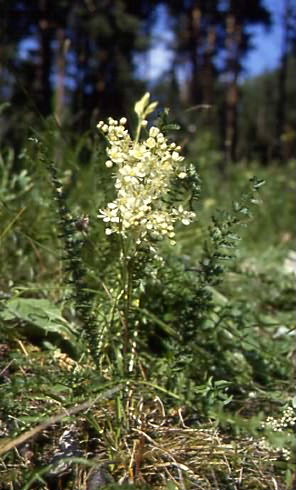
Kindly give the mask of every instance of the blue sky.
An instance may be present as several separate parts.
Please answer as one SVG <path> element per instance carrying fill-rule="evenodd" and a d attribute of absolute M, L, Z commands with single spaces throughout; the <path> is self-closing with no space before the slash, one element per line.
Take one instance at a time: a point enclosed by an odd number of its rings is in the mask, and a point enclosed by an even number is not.
<path fill-rule="evenodd" d="M 265 71 L 270 70 L 276 67 L 280 59 L 283 37 L 282 24 L 284 4 L 284 0 L 265 0 L 264 3 L 269 11 L 271 12 L 273 24 L 269 31 L 260 26 L 254 27 L 249 31 L 254 35 L 253 39 L 254 49 L 247 55 L 245 62 L 245 77 L 257 75 Z"/>

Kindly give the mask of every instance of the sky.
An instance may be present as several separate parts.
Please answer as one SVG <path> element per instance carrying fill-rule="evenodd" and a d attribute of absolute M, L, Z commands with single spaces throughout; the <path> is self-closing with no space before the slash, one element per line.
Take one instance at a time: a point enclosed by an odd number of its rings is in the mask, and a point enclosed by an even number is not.
<path fill-rule="evenodd" d="M 254 27 L 249 31 L 254 35 L 253 39 L 254 49 L 247 55 L 245 62 L 245 78 L 249 78 L 261 74 L 262 72 L 271 70 L 277 66 L 279 62 L 281 54 L 283 36 L 282 27 L 284 0 L 264 0 L 264 4 L 271 13 L 273 25 L 270 30 L 260 26 Z"/>
<path fill-rule="evenodd" d="M 249 52 L 244 61 L 244 72 L 241 78 L 245 79 L 253 77 L 267 71 L 274 69 L 278 64 L 280 59 L 283 35 L 282 28 L 282 23 L 284 0 L 264 0 L 263 3 L 271 13 L 272 19 L 272 26 L 269 30 L 261 26 L 256 26 L 249 29 L 249 31 L 253 36 L 253 44 L 254 48 Z M 149 79 L 153 80 L 161 76 L 169 67 L 172 54 L 167 46 L 172 41 L 172 37 L 167 29 L 167 15 L 163 8 L 159 19 L 154 27 L 154 32 L 155 40 L 154 45 L 145 61 L 149 63 L 147 67 L 146 62 L 143 75 L 144 79 L 148 75 Z"/>

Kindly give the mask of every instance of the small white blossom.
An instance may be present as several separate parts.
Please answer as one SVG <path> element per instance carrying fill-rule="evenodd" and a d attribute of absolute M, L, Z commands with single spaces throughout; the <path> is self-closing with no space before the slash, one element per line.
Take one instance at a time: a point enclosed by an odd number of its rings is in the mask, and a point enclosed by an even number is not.
<path fill-rule="evenodd" d="M 184 159 L 184 157 L 180 156 L 178 152 L 177 151 L 173 151 L 172 155 L 172 159 L 175 161 L 183 161 Z"/>
<path fill-rule="evenodd" d="M 158 128 L 154 126 L 152 126 L 149 131 L 149 136 L 153 138 L 155 138 L 160 132 L 159 128 Z"/>
<path fill-rule="evenodd" d="M 271 416 L 268 416 L 265 421 L 261 423 L 261 427 L 264 429 L 270 430 L 277 433 L 281 433 L 286 432 L 287 435 L 292 433 L 295 429 L 296 423 L 296 417 L 294 407 L 289 406 L 284 409 L 283 414 L 281 418 L 275 418 Z M 291 450 L 286 447 L 271 448 L 264 437 L 260 440 L 262 446 L 264 443 L 266 447 L 274 451 L 276 456 L 288 460 L 291 456 Z"/>
<path fill-rule="evenodd" d="M 156 146 L 156 142 L 154 138 L 150 137 L 146 140 L 146 146 L 149 148 L 154 148 Z"/>
<path fill-rule="evenodd" d="M 125 236 L 125 232 L 129 230 L 136 235 L 135 242 L 149 240 L 149 236 L 158 239 L 164 237 L 169 238 L 171 245 L 176 242 L 172 239 L 175 237 L 174 226 L 178 221 L 188 226 L 195 217 L 195 213 L 185 210 L 181 204 L 177 209 L 168 206 L 163 199 L 170 189 L 171 183 L 176 177 L 183 179 L 188 176 L 184 168 L 180 168 L 180 164 L 185 158 L 178 153 L 182 149 L 174 143 L 168 143 L 165 137 L 156 126 L 152 126 L 149 130 L 149 137 L 139 142 L 139 135 L 133 140 L 125 127 L 127 120 L 123 116 L 119 121 L 109 117 L 107 125 L 101 120 L 98 124 L 98 128 L 105 133 L 110 145 L 107 149 L 108 158 L 104 165 L 111 168 L 114 164 L 118 167 L 114 186 L 117 191 L 117 196 L 115 200 L 107 205 L 105 209 L 99 211 L 98 218 L 107 223 L 106 234 L 119 233 Z M 136 105 L 136 109 L 139 119 L 139 125 L 147 124 L 145 116 L 154 110 L 156 103 L 149 104 L 149 93 L 145 95 Z"/>
<path fill-rule="evenodd" d="M 157 142 L 161 144 L 165 142 L 165 138 L 163 134 L 161 133 L 160 132 L 157 136 Z"/>

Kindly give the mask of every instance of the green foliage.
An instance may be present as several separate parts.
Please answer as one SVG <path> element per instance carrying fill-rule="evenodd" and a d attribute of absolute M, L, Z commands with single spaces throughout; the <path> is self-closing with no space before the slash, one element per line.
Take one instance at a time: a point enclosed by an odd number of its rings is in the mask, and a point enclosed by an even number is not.
<path fill-rule="evenodd" d="M 176 187 L 170 196 L 171 200 L 186 202 L 199 216 L 198 223 L 177 230 L 175 248 L 156 240 L 152 244 L 163 260 L 156 259 L 144 242 L 127 261 L 130 286 L 133 292 L 127 306 L 123 284 L 121 245 L 114 236 L 106 236 L 103 225 L 97 218 L 98 210 L 114 199 L 113 181 L 106 173 L 103 138 L 86 133 L 77 141 L 68 133 L 62 134 L 51 120 L 30 142 L 15 160 L 26 164 L 26 169 L 18 174 L 13 167 L 14 154 L 9 149 L 4 154 L 1 193 L 3 219 L 1 258 L 4 266 L 1 281 L 0 337 L 2 418 L 5 436 L 12 437 L 31 427 L 60 407 L 68 409 L 82 402 L 96 398 L 106 386 L 118 383 L 123 386 L 111 402 L 102 408 L 102 415 L 92 408 L 77 422 L 87 441 L 94 433 L 104 441 L 104 451 L 112 461 L 114 455 L 128 467 L 122 448 L 132 447 L 136 420 L 143 433 L 149 426 L 142 404 L 150 404 L 161 396 L 162 410 L 185 407 L 186 423 L 194 427 L 212 420 L 229 437 L 260 437 L 260 423 L 272 408 L 278 415 L 293 394 L 293 324 L 295 287 L 293 277 L 283 267 L 290 245 L 290 234 L 284 243 L 281 236 L 292 232 L 290 213 L 293 206 L 290 197 L 284 205 L 280 192 L 284 188 L 292 189 L 289 166 L 285 177 L 277 167 L 266 170 L 257 167 L 259 179 L 251 179 L 254 168 L 242 165 L 221 174 L 219 170 L 219 152 L 213 156 L 213 165 L 205 168 L 212 146 L 205 143 L 204 154 L 198 155 L 203 179 L 202 189 L 194 165 L 189 166 L 185 190 Z M 42 454 L 31 471 L 19 465 L 15 489 L 25 486 L 36 489 L 48 468 L 47 446 L 41 436 L 33 450 Z M 290 439 L 272 434 L 271 442 L 279 447 L 292 447 Z M 166 115 L 159 119 L 159 127 L 169 132 L 176 129 Z M 9 453 L 6 457 L 10 465 L 17 465 L 18 455 Z M 277 475 L 290 470 L 286 461 L 280 461 L 282 466 Z M 57 445 L 52 429 L 48 437 Z M 137 463 L 140 468 L 142 455 L 140 448 Z M 178 488 L 175 480 L 166 487 Z M 221 488 L 228 488 L 221 475 Z M 263 203 L 256 198 L 259 190 Z M 268 184 L 261 188 L 264 179 Z M 87 444 L 82 448 L 87 453 Z"/>
<path fill-rule="evenodd" d="M 276 154 L 278 144 L 276 130 L 277 132 L 277 107 L 279 103 L 283 105 L 282 109 L 285 116 L 285 122 L 284 131 L 281 137 L 281 142 L 285 158 L 292 158 L 295 153 L 295 146 L 296 136 L 295 132 L 296 116 L 293 104 L 294 94 L 294 82 L 296 71 L 296 66 L 295 57 L 291 55 L 287 59 L 287 78 L 285 82 L 286 92 L 285 91 L 286 99 L 282 101 L 278 99 L 279 95 L 277 91 L 280 76 L 279 69 L 265 73 L 255 78 L 245 82 L 242 87 L 242 109 L 239 123 L 240 125 L 240 135 L 239 148 L 240 154 L 249 160 L 260 156 L 263 161 L 267 161 Z"/>
<path fill-rule="evenodd" d="M 33 183 L 28 173 L 27 169 L 23 169 L 18 173 L 13 173 L 13 166 L 15 157 L 14 152 L 12 148 L 7 148 L 0 157 L 0 195 L 1 205 L 10 203 L 16 199 L 22 198 L 22 196 L 31 190 L 33 186 Z"/>
<path fill-rule="evenodd" d="M 223 403 L 228 403 L 232 400 L 227 391 L 235 396 L 237 400 L 244 398 L 251 391 L 259 387 L 267 393 L 274 388 L 274 381 L 277 377 L 288 384 L 291 380 L 291 369 L 286 357 L 289 350 L 289 342 L 278 347 L 273 341 L 270 328 L 275 336 L 282 320 L 274 321 L 264 310 L 265 297 L 253 304 L 252 292 L 254 288 L 239 295 L 233 293 L 234 278 L 242 284 L 242 270 L 230 263 L 225 270 L 225 259 L 234 258 L 234 253 L 238 240 L 237 230 L 249 216 L 249 207 L 256 204 L 255 194 L 263 182 L 252 180 L 251 191 L 242 195 L 240 201 L 234 201 L 232 212 L 224 212 L 214 215 L 203 246 L 199 248 L 199 257 L 195 262 L 188 256 L 175 257 L 169 254 L 165 267 L 160 269 L 157 277 L 147 277 L 146 286 L 140 300 L 143 328 L 141 339 L 150 349 L 154 358 L 155 374 L 159 384 L 165 383 L 166 388 L 193 403 L 202 405 L 202 413 L 215 413 Z M 289 313 L 284 322 L 291 321 L 293 310 L 292 302 L 288 307 L 291 282 L 284 273 L 280 284 L 277 275 L 271 274 L 268 279 L 275 287 Z M 246 285 L 257 280 L 260 291 L 270 296 L 271 288 L 262 288 L 264 277 L 249 272 L 246 276 Z M 212 378 L 218 391 L 209 396 L 208 383 Z M 192 249 L 192 256 L 196 257 L 196 252 Z M 205 385 L 200 385 L 201 380 L 205 381 Z M 280 293 L 279 284 L 283 288 Z"/>
<path fill-rule="evenodd" d="M 233 202 L 246 191 L 245 183 L 255 175 L 260 180 L 267 182 L 260 190 L 260 199 L 255 208 L 255 217 L 252 221 L 250 226 L 240 229 L 241 242 L 238 247 L 240 255 L 245 250 L 246 256 L 250 256 L 250 249 L 254 255 L 269 253 L 267 249 L 276 247 L 279 255 L 282 251 L 283 256 L 287 253 L 287 249 L 292 248 L 292 241 L 295 236 L 294 220 L 295 208 L 295 159 L 287 161 L 284 168 L 278 161 L 267 167 L 263 166 L 258 162 L 246 159 L 227 168 L 224 167 L 223 154 L 217 150 L 217 144 L 210 134 L 202 132 L 197 136 L 192 138 L 188 146 L 188 158 L 196 160 L 202 179 L 202 190 L 199 208 L 199 221 L 197 227 L 191 227 L 188 232 L 180 237 L 184 244 L 183 249 L 186 253 L 186 245 L 190 250 L 190 256 L 198 251 L 196 244 L 196 235 L 201 236 L 200 225 L 206 227 L 212 215 L 217 208 L 230 208 Z M 272 263 L 280 258 L 271 257 Z"/>
<path fill-rule="evenodd" d="M 0 313 L 0 319 L 6 326 L 6 330 L 9 336 L 9 329 L 14 331 L 10 336 L 15 336 L 17 330 L 21 337 L 40 339 L 51 341 L 54 345 L 61 346 L 67 350 L 67 344 L 72 355 L 77 357 L 77 353 L 78 333 L 75 329 L 62 315 L 61 309 L 46 299 L 36 298 L 31 298 L 13 297 L 5 302 Z"/>

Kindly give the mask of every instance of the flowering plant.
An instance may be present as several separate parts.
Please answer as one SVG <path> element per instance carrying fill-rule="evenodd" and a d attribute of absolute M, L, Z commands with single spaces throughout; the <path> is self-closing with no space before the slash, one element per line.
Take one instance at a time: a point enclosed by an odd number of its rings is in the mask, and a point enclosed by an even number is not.
<path fill-rule="evenodd" d="M 148 124 L 147 118 L 156 108 L 158 102 L 150 102 L 150 94 L 146 93 L 134 106 L 138 121 L 134 139 L 126 128 L 127 120 L 124 116 L 119 121 L 109 117 L 107 123 L 100 121 L 98 127 L 108 141 L 106 167 L 115 170 L 114 177 L 116 196 L 114 200 L 108 203 L 105 209 L 100 209 L 98 216 L 106 224 L 105 235 L 118 235 L 120 247 L 120 287 L 114 298 L 114 305 L 118 311 L 123 330 L 122 352 L 119 357 L 124 373 L 130 373 L 134 367 L 136 344 L 140 321 L 135 321 L 134 313 L 140 304 L 135 290 L 136 278 L 136 261 L 143 260 L 143 252 L 152 252 L 154 257 L 162 261 L 153 245 L 155 241 L 168 238 L 171 244 L 175 244 L 175 226 L 178 221 L 188 226 L 195 216 L 195 212 L 186 209 L 186 204 L 194 197 L 194 187 L 191 183 L 198 180 L 193 166 L 185 167 L 184 157 L 180 155 L 181 147 L 167 139 L 159 127 L 155 126 L 146 129 Z M 189 192 L 185 198 L 182 189 Z M 143 277 L 144 262 L 140 268 Z"/>
<path fill-rule="evenodd" d="M 115 187 L 118 195 L 115 200 L 107 204 L 106 208 L 100 211 L 99 216 L 107 225 L 105 234 L 120 233 L 125 239 L 130 232 L 137 244 L 151 239 L 159 239 L 167 236 L 173 245 L 175 236 L 174 225 L 179 221 L 185 225 L 189 224 L 195 216 L 194 212 L 185 210 L 182 203 L 175 206 L 170 205 L 167 198 L 170 193 L 173 180 L 183 181 L 187 176 L 184 159 L 180 154 L 181 147 L 174 142 L 170 143 L 157 126 L 151 126 L 145 139 L 140 140 L 141 130 L 147 126 L 147 116 L 156 108 L 157 102 L 149 103 L 149 93 L 146 93 L 142 99 L 135 104 L 135 111 L 138 117 L 138 122 L 135 139 L 132 139 L 126 127 L 127 120 L 124 116 L 118 121 L 110 117 L 107 124 L 102 121 L 99 122 L 98 127 L 105 135 L 110 145 L 107 149 L 108 159 L 105 163 L 107 167 L 117 167 L 115 179 Z"/>

